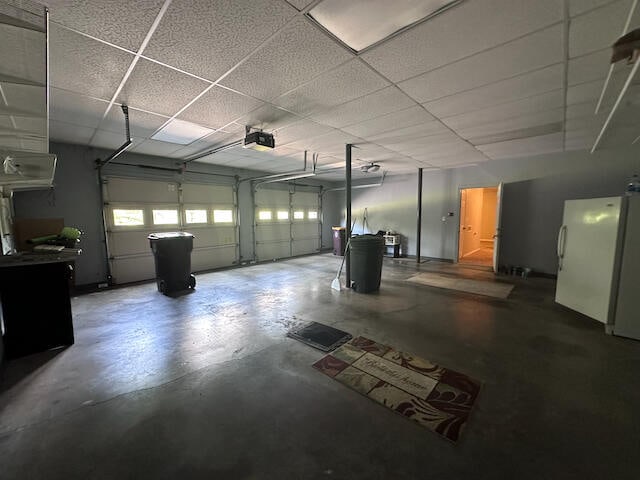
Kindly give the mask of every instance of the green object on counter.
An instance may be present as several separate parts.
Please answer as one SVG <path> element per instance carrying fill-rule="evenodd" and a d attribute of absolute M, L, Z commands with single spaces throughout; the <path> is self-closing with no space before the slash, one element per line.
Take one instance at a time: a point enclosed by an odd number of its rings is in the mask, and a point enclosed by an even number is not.
<path fill-rule="evenodd" d="M 73 227 L 64 227 L 61 231 L 59 235 L 59 236 L 67 239 L 76 240 L 80 237 L 82 232 L 78 229 Z"/>
<path fill-rule="evenodd" d="M 37 245 L 46 243 L 52 240 L 58 239 L 58 235 L 53 234 L 55 235 L 50 235 L 39 237 L 37 237 L 27 240 L 27 243 Z"/>

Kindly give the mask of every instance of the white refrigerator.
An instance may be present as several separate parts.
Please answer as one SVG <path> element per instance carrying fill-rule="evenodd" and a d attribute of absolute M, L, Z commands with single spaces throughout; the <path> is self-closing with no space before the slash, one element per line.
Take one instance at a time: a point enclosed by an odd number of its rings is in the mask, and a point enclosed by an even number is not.
<path fill-rule="evenodd" d="M 640 196 L 627 196 L 565 201 L 563 223 L 559 231 L 557 249 L 559 267 L 556 294 L 557 302 L 605 324 L 607 332 L 626 337 L 640 339 L 640 247 Z"/>

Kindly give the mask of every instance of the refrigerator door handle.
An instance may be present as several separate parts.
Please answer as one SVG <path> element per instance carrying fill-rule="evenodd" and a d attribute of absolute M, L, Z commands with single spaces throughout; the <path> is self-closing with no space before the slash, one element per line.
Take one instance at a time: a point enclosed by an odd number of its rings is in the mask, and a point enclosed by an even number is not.
<path fill-rule="evenodd" d="M 567 225 L 562 225 L 560 229 L 559 229 L 557 245 L 557 254 L 559 262 L 559 270 L 562 270 L 562 262 L 564 257 L 565 251 L 566 235 L 567 229 Z"/>

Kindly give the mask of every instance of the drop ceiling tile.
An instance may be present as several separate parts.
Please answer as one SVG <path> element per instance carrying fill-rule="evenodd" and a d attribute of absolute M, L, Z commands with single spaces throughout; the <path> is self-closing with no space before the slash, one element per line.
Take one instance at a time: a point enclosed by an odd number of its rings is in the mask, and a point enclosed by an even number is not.
<path fill-rule="evenodd" d="M 124 86 L 118 97 L 118 101 L 139 109 L 170 116 L 174 115 L 189 102 L 203 91 L 209 84 L 200 80 L 144 59 L 140 59 Z"/>
<path fill-rule="evenodd" d="M 287 157 L 291 158 L 295 157 L 295 159 L 299 160 L 304 158 L 304 152 L 296 149 L 291 148 L 284 146 L 277 146 L 274 150 L 268 153 L 275 157 L 280 158 L 287 158 Z M 311 155 L 308 155 L 308 162 L 312 161 L 311 160 Z"/>
<path fill-rule="evenodd" d="M 14 122 L 15 120 L 17 130 L 21 131 L 24 133 L 29 133 L 44 137 L 46 136 L 47 122 L 46 118 L 15 117 L 14 117 Z M 2 122 L 0 122 L 0 130 L 2 130 Z"/>
<path fill-rule="evenodd" d="M 382 145 L 389 144 L 410 143 L 417 144 L 429 143 L 431 136 L 446 134 L 452 135 L 449 129 L 440 122 L 436 120 L 390 131 L 364 136 L 365 139 L 378 143 Z"/>
<path fill-rule="evenodd" d="M 200 140 L 201 141 L 207 142 L 212 144 L 216 147 L 229 144 L 236 141 L 244 139 L 244 132 L 240 133 L 228 132 L 215 132 Z M 241 151 L 241 146 L 237 149 Z"/>
<path fill-rule="evenodd" d="M 312 3 L 312 0 L 287 0 L 289 4 L 290 4 L 296 8 L 301 11 L 307 6 Z"/>
<path fill-rule="evenodd" d="M 46 52 L 44 34 L 31 30 L 18 28 L 5 24 L 0 24 L 0 38 L 2 38 L 2 42 L 0 42 L 0 74 L 18 78 L 44 85 L 46 81 Z"/>
<path fill-rule="evenodd" d="M 142 141 L 131 149 L 132 152 L 137 153 L 162 157 L 176 158 L 176 153 L 182 146 L 182 145 L 150 139 Z"/>
<path fill-rule="evenodd" d="M 284 2 L 276 2 L 269 0 L 184 0 L 172 2 L 145 51 L 145 55 L 204 78 L 215 81 L 287 23 L 292 16 L 296 14 L 296 10 Z"/>
<path fill-rule="evenodd" d="M 579 15 L 595 8 L 600 7 L 616 0 L 569 0 L 569 12 L 571 17 Z"/>
<path fill-rule="evenodd" d="M 110 150 L 114 150 L 121 146 L 125 141 L 124 135 L 102 130 L 96 130 L 94 135 L 89 144 L 90 146 Z M 132 138 L 132 144 L 128 151 L 131 151 L 145 139 Z"/>
<path fill-rule="evenodd" d="M 49 134 L 50 140 L 60 142 L 84 145 L 88 145 L 95 130 L 94 128 L 66 123 L 56 120 L 51 120 L 49 123 Z"/>
<path fill-rule="evenodd" d="M 343 130 L 351 134 L 361 137 L 369 137 L 387 132 L 414 125 L 427 123 L 433 121 L 434 117 L 428 113 L 420 106 L 415 106 L 404 110 L 392 113 L 350 126 L 344 127 Z"/>
<path fill-rule="evenodd" d="M 300 114 L 306 115 L 332 107 L 366 95 L 389 85 L 389 83 L 359 60 L 355 59 L 323 75 L 275 100 L 276 104 Z"/>
<path fill-rule="evenodd" d="M 332 128 L 307 120 L 300 120 L 300 121 L 278 129 L 274 133 L 276 144 L 278 146 L 287 144 L 296 141 L 311 138 L 328 133 L 333 130 Z"/>
<path fill-rule="evenodd" d="M 464 138 L 469 139 L 472 143 L 477 144 L 473 139 L 498 134 L 512 132 L 533 127 L 553 124 L 564 121 L 564 107 L 552 109 L 539 112 L 531 113 L 511 118 L 505 120 L 480 122 L 473 126 L 459 129 L 456 129 L 457 133 Z M 494 142 L 485 142 L 489 144 Z"/>
<path fill-rule="evenodd" d="M 477 148 L 492 159 L 514 158 L 521 157 L 531 157 L 548 153 L 563 151 L 563 133 L 554 133 L 554 134 L 509 141 L 480 146 Z"/>
<path fill-rule="evenodd" d="M 443 122 L 456 131 L 461 131 L 477 126 L 514 118 L 520 117 L 540 112 L 562 107 L 564 103 L 564 99 L 562 89 L 549 92 L 520 100 L 515 101 L 450 117 L 443 118 Z"/>
<path fill-rule="evenodd" d="M 482 163 L 488 160 L 483 154 L 479 152 L 473 153 L 455 154 L 439 156 L 433 155 L 425 157 L 425 161 L 435 166 L 445 168 L 452 168 L 459 166 Z"/>
<path fill-rule="evenodd" d="M 475 150 L 464 142 L 459 140 L 449 143 L 445 143 L 426 146 L 415 146 L 396 150 L 400 153 L 417 158 L 423 158 L 428 157 L 430 163 L 432 158 L 442 157 L 452 155 L 461 155 L 475 152 Z"/>
<path fill-rule="evenodd" d="M 160 10 L 164 0 L 137 0 L 133 2 L 125 0 L 95 0 L 83 1 L 80 5 L 77 0 L 54 0 L 50 6 L 50 20 L 55 22 L 128 49 L 137 51 Z"/>
<path fill-rule="evenodd" d="M 93 129 L 97 128 L 108 106 L 108 102 L 94 99 L 75 93 L 55 88 L 50 88 L 50 119 L 74 125 L 89 127 Z"/>
<path fill-rule="evenodd" d="M 264 100 L 271 100 L 353 57 L 353 56 L 304 18 L 297 18 L 277 35 L 266 45 L 224 79 L 221 83 L 236 90 Z"/>
<path fill-rule="evenodd" d="M 372 65 L 388 78 L 397 82 L 428 71 L 498 45 L 562 20 L 562 0 L 531 1 L 527 0 L 484 0 L 466 2 L 412 28 L 362 55 L 363 59 Z"/>
<path fill-rule="evenodd" d="M 4 104 L 6 98 L 6 105 L 10 108 L 15 108 L 41 116 L 46 117 L 46 89 L 40 86 L 14 84 L 0 84 L 5 97 L 0 99 L 0 103 Z"/>
<path fill-rule="evenodd" d="M 359 139 L 340 131 L 332 131 L 330 133 L 309 139 L 306 139 L 291 143 L 287 145 L 288 147 L 318 153 L 324 156 L 329 156 L 338 155 L 343 156 L 345 152 L 345 145 L 348 143 L 354 144 L 358 143 Z"/>
<path fill-rule="evenodd" d="M 631 0 L 624 0 L 611 3 L 585 14 L 572 19 L 570 24 L 569 35 L 569 54 L 570 58 L 600 50 L 610 46 L 620 37 L 631 5 Z M 637 11 L 630 26 L 630 31 L 640 26 L 640 12 Z"/>
<path fill-rule="evenodd" d="M 570 105 L 586 102 L 591 103 L 594 109 L 600 96 L 604 83 L 604 78 L 597 80 L 575 85 L 569 85 L 567 92 L 567 104 Z M 630 67 L 621 65 L 615 69 L 606 92 L 603 102 L 604 107 L 613 105 L 628 77 Z M 639 96 L 640 77 L 636 76 L 628 90 L 623 100 L 623 104 L 629 102 L 635 101 Z"/>
<path fill-rule="evenodd" d="M 130 108 L 129 113 L 131 136 L 141 138 L 150 138 L 169 118 L 160 116 Z M 125 122 L 123 113 L 119 105 L 114 105 L 109 112 L 107 116 L 100 125 L 100 129 L 116 133 L 121 133 L 124 137 L 125 131 Z"/>
<path fill-rule="evenodd" d="M 562 30 L 560 26 L 555 26 L 527 36 L 504 45 L 408 80 L 399 84 L 400 88 L 417 101 L 423 103 L 435 100 L 450 95 L 482 86 L 539 69 L 562 61 Z"/>
<path fill-rule="evenodd" d="M 506 80 L 434 101 L 425 104 L 426 108 L 433 114 L 441 118 L 447 117 L 490 107 L 496 105 L 534 96 L 562 88 L 563 83 L 562 65 L 555 65 L 537 71 Z"/>
<path fill-rule="evenodd" d="M 238 123 L 250 126 L 254 128 L 259 128 L 269 132 L 283 127 L 299 120 L 299 117 L 289 112 L 267 104 L 266 104 L 249 113 L 238 120 Z"/>
<path fill-rule="evenodd" d="M 332 108 L 325 111 L 311 114 L 311 118 L 321 123 L 338 128 L 364 121 L 413 106 L 415 102 L 403 92 L 393 85 L 365 96 Z"/>
<path fill-rule="evenodd" d="M 213 128 L 218 129 L 224 127 L 231 122 L 243 116 L 260 106 L 263 103 L 253 98 L 239 94 L 217 86 L 213 87 L 182 113 L 177 117 L 186 120 Z M 242 131 L 244 127 L 239 126 Z"/>
<path fill-rule="evenodd" d="M 115 92 L 134 57 L 130 54 L 62 28 L 52 23 L 50 31 L 50 70 L 52 86 L 103 99 L 110 100 Z"/>
<path fill-rule="evenodd" d="M 598 79 L 602 79 L 603 83 L 609 69 L 611 53 L 611 49 L 607 48 L 576 58 L 570 59 L 568 63 L 568 85 L 574 85 Z M 616 65 L 617 68 L 623 65 Z"/>

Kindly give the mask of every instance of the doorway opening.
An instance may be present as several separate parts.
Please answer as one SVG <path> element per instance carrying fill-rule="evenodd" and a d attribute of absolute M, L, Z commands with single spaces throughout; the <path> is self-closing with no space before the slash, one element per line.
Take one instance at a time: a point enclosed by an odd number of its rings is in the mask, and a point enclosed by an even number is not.
<path fill-rule="evenodd" d="M 495 237 L 497 230 L 498 187 L 485 187 L 483 188 L 471 188 L 461 189 L 458 262 L 468 264 L 487 266 L 492 266 L 494 262 Z"/>

